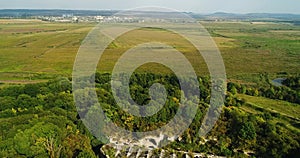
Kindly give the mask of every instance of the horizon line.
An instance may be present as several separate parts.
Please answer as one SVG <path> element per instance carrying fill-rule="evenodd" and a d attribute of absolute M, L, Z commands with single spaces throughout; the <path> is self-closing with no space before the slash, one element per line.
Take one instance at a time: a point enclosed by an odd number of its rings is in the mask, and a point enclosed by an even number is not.
<path fill-rule="evenodd" d="M 125 11 L 128 9 L 78 9 L 60 8 L 0 8 L 0 11 L 7 10 L 53 10 L 70 11 Z M 295 15 L 300 15 L 300 13 L 296 13 L 280 12 L 249 12 L 245 13 L 231 12 L 224 11 L 206 12 L 207 13 L 203 12 L 185 11 L 177 11 L 179 12 L 186 13 L 201 14 L 205 15 L 206 14 L 214 14 L 218 13 L 229 14 L 243 15 L 252 14 L 278 14 Z M 146 12 L 167 12 L 165 11 L 143 11 Z M 143 10 L 134 10 L 137 12 Z M 174 12 L 176 12 L 175 10 Z"/>

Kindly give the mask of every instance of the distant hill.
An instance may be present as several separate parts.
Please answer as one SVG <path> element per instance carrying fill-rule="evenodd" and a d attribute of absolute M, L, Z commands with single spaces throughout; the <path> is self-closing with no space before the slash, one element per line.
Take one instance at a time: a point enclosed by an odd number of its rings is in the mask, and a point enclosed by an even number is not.
<path fill-rule="evenodd" d="M 118 12 L 119 11 L 113 10 L 56 10 L 46 9 L 48 10 L 40 9 L 3 9 L 1 10 L 0 11 L 0 18 L 29 18 L 35 16 L 60 16 L 68 14 L 68 15 L 81 16 L 95 16 L 99 15 L 104 16 L 109 16 L 114 14 Z M 285 21 L 299 24 L 300 19 L 300 15 L 298 14 L 284 14 L 262 13 L 258 13 L 238 14 L 221 12 L 217 12 L 212 14 L 201 14 L 189 12 L 182 12 L 184 13 L 191 16 L 195 18 L 207 20 L 217 20 L 215 19 L 224 20 L 244 20 L 253 21 L 262 20 L 267 21 L 265 20 L 272 21 Z M 172 14 L 172 12 L 153 12 L 153 14 L 158 14 L 165 15 Z M 137 15 L 142 12 L 138 11 L 136 11 Z"/>
<path fill-rule="evenodd" d="M 239 19 L 243 20 L 252 19 L 268 19 L 285 20 L 300 20 L 300 15 L 296 14 L 284 14 L 266 13 L 254 13 L 242 14 L 226 13 L 222 12 L 218 12 L 216 13 L 205 15 L 205 17 L 210 18 L 230 19 Z"/>

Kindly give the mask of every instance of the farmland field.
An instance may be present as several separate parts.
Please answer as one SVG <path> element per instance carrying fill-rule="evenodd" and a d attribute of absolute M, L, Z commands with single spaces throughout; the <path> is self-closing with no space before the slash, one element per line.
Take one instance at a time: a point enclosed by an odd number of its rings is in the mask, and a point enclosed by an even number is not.
<path fill-rule="evenodd" d="M 44 22 L 37 20 L 0 20 L 0 81 L 4 82 L 14 80 L 39 80 L 52 78 L 56 76 L 70 76 L 77 51 L 88 32 L 97 24 L 91 23 L 58 23 Z M 222 54 L 225 64 L 228 78 L 247 81 L 254 81 L 258 73 L 267 73 L 275 77 L 279 74 L 292 74 L 299 73 L 300 60 L 300 36 L 299 38 L 300 27 L 285 23 L 273 23 L 269 22 L 261 23 L 239 22 L 201 22 L 210 33 L 217 44 Z M 99 65 L 99 70 L 104 71 L 111 71 L 116 61 L 120 56 L 120 52 L 124 52 L 136 43 L 130 39 L 149 41 L 163 41 L 169 38 L 175 39 L 170 43 L 166 43 L 176 47 L 190 60 L 196 71 L 199 75 L 207 75 L 207 71 L 206 66 L 201 57 L 195 53 L 193 47 L 181 47 L 186 44 L 184 40 L 169 32 L 161 30 L 140 29 L 128 33 L 122 36 L 111 44 L 110 48 L 106 51 Z M 159 69 L 154 67 L 155 73 Z M 145 40 L 146 35 L 148 39 Z"/>

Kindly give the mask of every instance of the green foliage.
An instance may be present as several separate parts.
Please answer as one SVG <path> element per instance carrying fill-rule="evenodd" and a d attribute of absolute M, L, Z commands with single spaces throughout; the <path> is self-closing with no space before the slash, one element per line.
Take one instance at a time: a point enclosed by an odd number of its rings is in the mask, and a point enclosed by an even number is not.
<path fill-rule="evenodd" d="M 0 97 L 0 111 L 4 111 L 5 109 L 16 108 L 17 106 L 17 104 L 15 98 L 8 96 L 4 96 L 6 97 Z"/>
<path fill-rule="evenodd" d="M 7 87 L 1 88 L 0 92 L 0 96 L 2 97 L 9 96 L 16 98 L 21 94 L 25 93 L 24 92 L 23 86 L 9 86 Z"/>
<path fill-rule="evenodd" d="M 43 157 L 47 156 L 47 150 L 44 145 L 45 142 L 46 144 L 47 139 L 54 138 L 57 140 L 62 136 L 62 132 L 60 128 L 53 124 L 48 123 L 46 124 L 42 122 L 40 122 L 36 124 L 31 128 L 24 131 L 20 131 L 15 135 L 14 140 L 14 147 L 18 154 L 24 155 L 28 157 Z"/>
<path fill-rule="evenodd" d="M 78 158 L 96 158 L 95 154 L 89 151 L 90 152 L 87 151 L 83 151 L 79 153 L 77 157 Z"/>
<path fill-rule="evenodd" d="M 89 126 L 100 126 L 98 133 L 110 132 L 110 129 L 101 129 L 106 119 L 98 117 L 97 112 L 102 108 L 107 116 L 118 126 L 134 131 L 145 131 L 154 130 L 163 126 L 174 117 L 181 102 L 185 105 L 183 112 L 192 113 L 191 106 L 197 106 L 192 102 L 198 98 L 190 91 L 186 92 L 185 97 L 181 99 L 181 92 L 178 81 L 174 75 L 138 74 L 131 76 L 129 88 L 131 96 L 134 100 L 142 105 L 149 102 L 149 89 L 153 83 L 160 83 L 165 86 L 167 93 L 167 100 L 163 108 L 156 114 L 150 117 L 141 118 L 128 114 L 126 110 L 133 103 L 122 101 L 126 109 L 121 109 L 116 103 L 111 92 L 108 74 L 96 74 L 97 87 L 92 89 L 88 88 L 80 89 L 75 92 L 71 92 L 70 81 L 64 78 L 49 81 L 45 83 L 15 86 L 1 87 L 0 108 L 0 157 L 16 157 L 20 156 L 33 157 L 97 157 L 100 153 L 99 149 L 103 143 L 95 139 L 82 123 L 74 106 L 73 93 L 79 94 L 75 100 L 86 106 L 78 107 L 79 111 L 85 114 L 81 119 L 104 120 L 95 124 L 89 124 Z M 267 88 L 269 97 L 277 96 L 279 90 L 286 91 L 275 87 L 263 87 L 247 86 L 229 82 L 224 110 L 214 128 L 205 139 L 199 137 L 198 132 L 202 124 L 202 121 L 210 100 L 210 82 L 208 77 L 198 77 L 199 85 L 202 93 L 200 97 L 201 103 L 194 119 L 190 126 L 178 140 L 170 144 L 167 149 L 179 149 L 185 151 L 198 152 L 233 157 L 245 156 L 244 151 L 253 151 L 255 156 L 270 157 L 286 157 L 296 155 L 299 150 L 299 134 L 296 127 L 291 128 L 290 125 L 285 125 L 283 121 L 292 121 L 290 117 L 295 116 L 289 113 L 289 118 L 285 114 L 291 106 L 297 112 L 297 103 L 293 106 L 286 102 L 238 94 L 245 93 L 260 96 Z M 273 110 L 281 107 L 280 114 L 266 108 L 260 111 L 259 107 L 264 105 L 272 105 Z M 99 99 L 94 100 L 88 99 L 95 89 Z M 115 155 L 114 151 L 107 149 L 108 155 Z M 246 111 L 255 106 L 259 106 L 252 112 Z M 149 113 L 156 110 L 146 107 Z M 182 122 L 178 121 L 178 129 Z M 187 101 L 188 97 L 193 101 Z"/>
<path fill-rule="evenodd" d="M 242 124 L 239 130 L 239 137 L 242 139 L 248 140 L 252 140 L 256 138 L 256 133 L 255 128 L 252 122 L 247 122 L 243 124 Z"/>
<path fill-rule="evenodd" d="M 268 74 L 261 74 L 261 78 L 258 84 L 256 85 L 243 85 L 241 86 L 237 84 L 233 83 L 228 83 L 228 91 L 233 94 L 237 94 L 236 91 L 241 94 L 245 94 L 253 96 L 261 96 L 273 99 L 283 100 L 294 103 L 300 103 L 300 91 L 298 87 L 299 87 L 299 75 L 293 75 L 289 77 L 285 80 L 284 79 L 283 84 L 286 84 L 286 86 L 281 86 L 279 87 L 271 84 L 269 80 L 270 80 Z"/>
<path fill-rule="evenodd" d="M 28 108 L 33 107 L 38 105 L 37 102 L 36 98 L 32 98 L 32 97 L 26 94 L 23 94 L 19 95 L 17 99 L 17 103 L 18 107 L 24 108 Z"/>
<path fill-rule="evenodd" d="M 95 158 L 96 157 L 92 150 L 90 143 L 90 139 L 86 136 L 78 133 L 74 134 L 71 134 L 65 138 L 62 144 L 64 146 L 63 153 L 62 157 L 78 157 L 87 156 L 93 158 Z"/>
<path fill-rule="evenodd" d="M 300 90 L 300 74 L 294 76 L 290 76 L 283 81 L 283 84 L 291 88 L 296 90 Z"/>
<path fill-rule="evenodd" d="M 43 83 L 41 84 L 27 84 L 25 85 L 23 91 L 24 89 L 24 93 L 32 97 L 34 97 L 38 94 L 40 94 L 41 90 L 40 92 L 40 87 L 44 87 Z"/>

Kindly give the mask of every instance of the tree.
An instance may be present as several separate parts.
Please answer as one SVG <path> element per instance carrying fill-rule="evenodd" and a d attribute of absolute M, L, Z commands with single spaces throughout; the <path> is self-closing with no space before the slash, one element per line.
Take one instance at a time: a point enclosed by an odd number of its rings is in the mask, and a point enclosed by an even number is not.
<path fill-rule="evenodd" d="M 28 157 L 44 157 L 51 156 L 54 152 L 58 152 L 60 147 L 59 143 L 60 139 L 60 136 L 62 136 L 62 132 L 60 128 L 59 129 L 56 125 L 49 123 L 45 124 L 44 122 L 40 122 L 36 124 L 31 128 L 27 129 L 24 131 L 19 131 L 14 138 L 14 142 L 15 146 L 14 147 L 18 154 L 24 155 Z"/>
<path fill-rule="evenodd" d="M 84 155 L 90 155 L 87 157 L 91 157 L 95 158 L 96 157 L 92 150 L 92 148 L 90 144 L 90 139 L 86 136 L 79 133 L 74 133 L 76 134 L 71 134 L 66 137 L 63 142 L 63 147 L 64 145 L 63 151 L 62 153 L 64 157 L 81 157 Z M 82 152 L 84 153 L 81 153 Z"/>
<path fill-rule="evenodd" d="M 32 98 L 32 97 L 26 94 L 23 94 L 19 95 L 17 99 L 17 103 L 18 107 L 23 108 L 28 108 L 32 107 L 37 106 L 37 102 L 36 98 Z"/>
<path fill-rule="evenodd" d="M 50 158 L 56 158 L 60 157 L 62 147 L 59 143 L 59 145 L 57 145 L 57 141 L 52 137 L 51 137 L 49 138 L 48 138 L 42 142 L 48 153 Z"/>
<path fill-rule="evenodd" d="M 43 87 L 39 84 L 26 84 L 24 87 L 24 93 L 32 97 L 34 97 L 38 94 L 40 93 L 40 87 Z"/>
<path fill-rule="evenodd" d="M 0 111 L 5 111 L 3 110 L 10 109 L 16 107 L 16 100 L 12 97 L 6 96 L 4 97 L 0 97 Z"/>
<path fill-rule="evenodd" d="M 242 139 L 251 140 L 255 139 L 256 135 L 256 131 L 254 126 L 252 122 L 246 122 L 242 124 L 241 125 L 239 132 L 239 137 Z"/>
<path fill-rule="evenodd" d="M 229 82 L 227 88 L 228 86 L 228 91 L 232 93 L 233 95 L 237 94 L 237 87 L 236 89 L 237 85 L 235 83 Z"/>
<path fill-rule="evenodd" d="M 17 98 L 18 96 L 19 95 L 24 93 L 24 91 L 23 86 L 10 86 L 8 87 L 7 87 L 0 89 L 0 97 L 9 96 Z"/>

